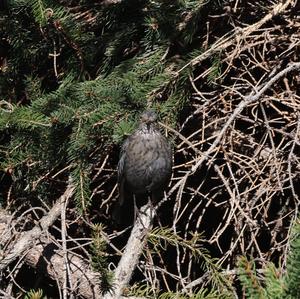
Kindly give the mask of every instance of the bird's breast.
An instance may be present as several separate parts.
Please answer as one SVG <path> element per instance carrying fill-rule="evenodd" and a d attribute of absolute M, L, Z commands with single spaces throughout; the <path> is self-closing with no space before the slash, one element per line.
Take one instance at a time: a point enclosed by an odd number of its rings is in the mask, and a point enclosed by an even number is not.
<path fill-rule="evenodd" d="M 139 136 L 137 143 L 131 141 L 126 151 L 125 166 L 125 179 L 130 189 L 137 193 L 142 193 L 146 192 L 146 189 L 153 188 L 160 188 L 159 184 L 164 182 L 170 176 L 171 170 L 171 154 L 169 145 L 166 139 L 159 133 L 144 133 Z"/>

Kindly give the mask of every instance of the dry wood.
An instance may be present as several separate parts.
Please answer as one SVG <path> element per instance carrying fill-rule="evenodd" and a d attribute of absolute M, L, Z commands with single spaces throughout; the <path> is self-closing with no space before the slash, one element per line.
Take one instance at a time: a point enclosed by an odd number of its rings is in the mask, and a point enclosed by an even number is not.
<path fill-rule="evenodd" d="M 114 288 L 111 294 L 109 293 L 104 296 L 104 299 L 118 299 L 122 294 L 124 290 L 128 285 L 130 281 L 132 275 L 139 261 L 139 258 L 143 250 L 145 243 L 147 239 L 147 235 L 151 227 L 153 219 L 153 209 L 151 203 L 149 203 L 142 207 L 139 212 L 130 236 L 124 251 L 121 259 L 115 271 L 114 276 Z"/>
<path fill-rule="evenodd" d="M 43 217 L 40 221 L 32 230 L 22 233 L 21 237 L 18 240 L 11 249 L 10 252 L 5 255 L 0 261 L 0 271 L 4 270 L 6 267 L 16 259 L 23 255 L 26 251 L 34 246 L 37 240 L 42 234 L 48 230 L 48 229 L 57 219 L 60 216 L 61 212 L 62 203 L 64 202 L 73 195 L 74 187 L 71 185 L 69 185 L 64 193 L 61 197 L 55 204 L 49 212 L 48 214 Z"/>
<path fill-rule="evenodd" d="M 175 164 L 173 177 L 166 201 L 172 202 L 173 215 L 168 226 L 172 227 L 174 233 L 188 240 L 191 235 L 205 231 L 205 240 L 220 256 L 219 264 L 228 269 L 228 273 L 234 277 L 235 257 L 239 254 L 250 254 L 256 256 L 259 265 L 265 264 L 275 256 L 284 269 L 288 248 L 288 240 L 294 219 L 298 216 L 299 198 L 296 187 L 300 177 L 299 137 L 300 127 L 299 69 L 298 54 L 300 42 L 299 19 L 289 15 L 289 9 L 297 2 L 289 0 L 279 2 L 270 8 L 262 19 L 250 25 L 232 23 L 233 30 L 227 35 L 218 39 L 202 54 L 186 63 L 174 77 L 180 77 L 184 70 L 191 67 L 196 70 L 195 77 L 190 76 L 190 87 L 194 93 L 190 100 L 190 112 L 177 131 L 165 125 L 166 130 L 175 138 Z M 11 215 L 0 216 L 0 240 L 5 244 L 0 263 L 0 269 L 6 269 L 10 263 L 19 258 L 40 270 L 39 261 L 45 259 L 45 248 L 51 248 L 54 244 L 45 239 L 44 234 L 55 219 L 62 216 L 62 245 L 44 264 L 46 273 L 55 280 L 64 296 L 79 294 L 83 297 L 100 298 L 100 290 L 97 281 L 99 275 L 90 270 L 86 260 L 77 255 L 66 245 L 68 241 L 76 242 L 67 233 L 67 227 L 78 220 L 90 225 L 94 223 L 83 216 L 71 220 L 59 201 L 32 231 L 26 232 L 14 241 L 16 234 L 11 230 L 3 232 L 3 227 L 13 227 Z M 190 293 L 210 280 L 210 271 L 196 277 L 195 270 L 200 265 L 188 250 L 174 246 L 174 267 L 169 267 L 167 253 L 159 251 L 141 257 L 152 221 L 151 211 L 148 206 L 138 217 L 124 251 L 115 240 L 123 232 L 113 232 L 104 238 L 114 255 L 124 254 L 116 268 L 113 293 L 107 294 L 103 298 L 121 298 L 135 270 L 144 276 L 144 283 L 156 292 L 162 284 L 164 289 L 172 291 L 171 282 L 176 284 L 176 289 L 183 293 Z M 99 211 L 109 218 L 112 200 L 118 196 L 116 186 L 110 188 L 116 177 L 115 165 L 110 164 L 114 153 L 107 152 L 99 154 L 103 147 L 92 154 L 101 157 L 92 176 L 94 187 L 90 200 L 99 200 Z M 205 83 L 213 70 L 213 66 L 202 69 L 201 63 L 209 64 L 217 55 L 220 59 L 221 73 L 209 84 Z M 84 244 L 79 244 L 83 255 L 87 256 L 90 239 Z M 94 16 L 87 13 L 77 17 L 88 18 L 92 24 Z M 82 268 L 87 279 L 79 282 Z M 212 38 L 208 23 L 207 42 Z M 281 21 L 275 20 L 273 16 L 280 16 Z M 235 6 L 241 5 L 237 0 Z M 109 4 L 115 1 L 104 1 Z M 15 249 L 11 244 L 16 243 Z"/>

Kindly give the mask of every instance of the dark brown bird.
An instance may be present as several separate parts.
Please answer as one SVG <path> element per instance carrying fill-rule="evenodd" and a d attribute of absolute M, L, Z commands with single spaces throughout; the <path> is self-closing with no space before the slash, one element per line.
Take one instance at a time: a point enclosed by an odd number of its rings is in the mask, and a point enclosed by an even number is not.
<path fill-rule="evenodd" d="M 153 203 L 157 203 L 163 196 L 164 191 L 170 181 L 172 170 L 172 151 L 169 143 L 159 130 L 157 124 L 157 115 L 150 110 L 143 113 L 141 116 L 139 125 L 136 131 L 126 139 L 122 147 L 120 158 L 118 165 L 118 180 L 120 196 L 118 204 L 120 208 L 128 196 L 135 196 L 137 205 L 144 204 L 146 199 L 150 196 Z"/>

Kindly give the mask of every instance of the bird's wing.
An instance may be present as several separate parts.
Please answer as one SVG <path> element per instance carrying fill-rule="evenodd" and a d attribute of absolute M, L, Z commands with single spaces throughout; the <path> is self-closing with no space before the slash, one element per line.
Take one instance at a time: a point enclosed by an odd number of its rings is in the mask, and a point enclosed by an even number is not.
<path fill-rule="evenodd" d="M 124 176 L 124 169 L 126 154 L 126 150 L 128 146 L 128 139 L 126 139 L 121 148 L 119 160 L 118 165 L 118 182 L 120 182 Z"/>
<path fill-rule="evenodd" d="M 126 155 L 126 151 L 128 144 L 128 138 L 124 143 L 121 149 L 120 156 L 118 164 L 118 177 L 119 195 L 119 204 L 120 206 L 123 204 L 124 200 L 124 185 L 125 181 L 124 172 L 124 168 Z"/>

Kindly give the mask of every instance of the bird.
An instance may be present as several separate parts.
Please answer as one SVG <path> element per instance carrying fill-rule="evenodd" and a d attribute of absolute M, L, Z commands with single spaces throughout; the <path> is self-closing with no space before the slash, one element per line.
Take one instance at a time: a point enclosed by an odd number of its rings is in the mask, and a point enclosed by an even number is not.
<path fill-rule="evenodd" d="M 118 207 L 115 212 L 115 218 L 120 217 L 123 206 L 128 197 L 133 197 L 136 204 L 140 206 L 146 203 L 149 198 L 153 204 L 156 204 L 163 198 L 164 192 L 171 178 L 172 172 L 172 148 L 166 137 L 159 131 L 157 120 L 157 114 L 152 110 L 147 110 L 141 114 L 138 127 L 124 142 L 121 148 L 120 156 L 118 166 L 118 176 L 119 198 L 117 205 Z"/>

